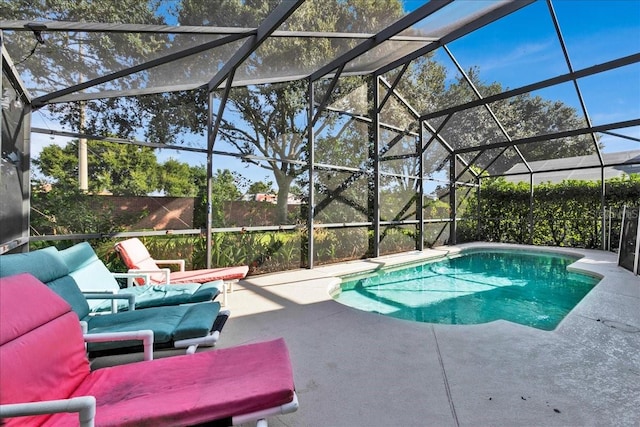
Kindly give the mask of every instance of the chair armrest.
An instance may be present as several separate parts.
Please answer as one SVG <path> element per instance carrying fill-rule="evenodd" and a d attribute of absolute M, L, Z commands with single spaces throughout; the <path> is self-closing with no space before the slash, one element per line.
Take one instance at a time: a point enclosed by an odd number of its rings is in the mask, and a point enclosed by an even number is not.
<path fill-rule="evenodd" d="M 88 299 L 95 299 L 97 298 L 92 298 L 89 296 L 96 295 L 101 295 L 105 294 L 110 295 L 116 295 L 118 291 L 105 289 L 106 290 L 99 290 L 101 291 L 94 290 L 90 290 L 82 291 L 83 295 Z M 108 298 L 108 299 L 112 299 L 111 310 L 112 313 L 117 313 L 118 309 L 118 306 L 116 302 L 116 299 L 112 298 Z M 131 302 L 129 302 L 129 306 L 131 306 Z"/>
<path fill-rule="evenodd" d="M 94 396 L 82 396 L 68 399 L 52 400 L 48 401 L 21 403 L 17 403 L 0 405 L 0 418 L 16 417 L 32 415 L 40 415 L 58 413 L 78 413 L 81 427 L 93 427 L 95 423 L 96 407 L 96 401 Z"/>
<path fill-rule="evenodd" d="M 154 262 L 159 265 L 175 264 L 179 265 L 180 270 L 181 272 L 185 271 L 185 260 L 183 259 L 172 259 L 160 260 L 154 259 Z"/>
<path fill-rule="evenodd" d="M 83 335 L 85 342 L 98 342 L 119 341 L 140 340 L 143 342 L 144 350 L 144 360 L 153 360 L 153 352 L 154 334 L 152 330 L 140 330 L 134 331 L 120 332 L 84 334 Z"/>
<path fill-rule="evenodd" d="M 144 280 L 144 285 L 148 285 L 151 284 L 150 277 L 150 273 L 146 272 L 141 272 L 135 273 L 129 272 L 127 273 L 110 273 L 116 278 L 127 278 L 127 288 L 130 288 L 136 285 L 135 284 L 134 279 L 140 278 Z"/>
<path fill-rule="evenodd" d="M 130 269 L 127 271 L 130 273 L 147 274 L 151 275 L 152 274 L 157 274 L 159 273 L 164 275 L 163 284 L 167 285 L 170 284 L 170 276 L 171 270 L 168 268 L 160 268 L 162 269 L 152 270 Z"/>
<path fill-rule="evenodd" d="M 121 294 L 105 292 L 82 292 L 86 299 L 110 299 L 114 300 L 119 299 L 124 299 L 128 301 L 128 306 L 131 311 L 135 310 L 135 294 L 126 294 L 128 293 Z"/>

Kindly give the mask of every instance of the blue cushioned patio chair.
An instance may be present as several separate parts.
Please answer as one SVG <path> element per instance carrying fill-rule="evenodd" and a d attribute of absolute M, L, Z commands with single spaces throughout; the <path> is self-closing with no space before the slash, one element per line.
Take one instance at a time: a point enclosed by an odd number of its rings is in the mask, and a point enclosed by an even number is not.
<path fill-rule="evenodd" d="M 220 304 L 215 301 L 183 305 L 157 307 L 91 316 L 87 298 L 78 287 L 67 266 L 56 249 L 52 247 L 28 253 L 0 255 L 0 278 L 23 273 L 29 273 L 44 283 L 69 303 L 84 325 L 87 333 L 103 333 L 148 330 L 154 331 L 154 349 L 171 348 L 186 348 L 188 353 L 193 353 L 199 345 L 214 346 L 230 312 L 220 310 Z M 88 343 L 88 351 L 93 356 L 108 353 L 123 353 L 141 350 L 140 343 L 136 341 L 125 341 L 121 342 Z M 129 299 L 131 295 L 116 295 L 110 296 L 117 299 Z M 109 298 L 109 295 L 100 295 L 99 298 Z"/>
<path fill-rule="evenodd" d="M 81 242 L 58 252 L 70 271 L 69 275 L 73 277 L 80 290 L 86 294 L 106 293 L 135 296 L 135 309 L 172 305 L 187 304 L 211 301 L 224 290 L 224 282 L 219 280 L 202 283 L 191 283 L 164 285 L 144 285 L 138 286 L 134 279 L 142 275 L 138 273 L 112 273 L 99 258 L 89 243 Z M 128 309 L 128 302 L 121 299 L 90 299 L 88 302 L 92 313 L 99 313 L 109 311 L 122 311 Z M 127 278 L 127 288 L 122 289 L 115 278 Z"/>

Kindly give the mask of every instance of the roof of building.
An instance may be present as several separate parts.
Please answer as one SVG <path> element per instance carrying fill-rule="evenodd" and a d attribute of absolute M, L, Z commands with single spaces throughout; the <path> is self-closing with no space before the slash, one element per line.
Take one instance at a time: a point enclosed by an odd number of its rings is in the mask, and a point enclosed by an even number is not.
<path fill-rule="evenodd" d="M 601 171 L 596 154 L 595 155 L 581 156 L 528 162 L 534 173 L 534 182 L 539 183 L 546 182 L 557 183 L 567 180 L 588 180 L 593 181 L 601 179 Z M 640 174 L 640 149 L 622 152 L 608 153 L 602 153 L 604 163 L 610 166 L 604 168 L 605 179 L 636 173 Z M 505 179 L 509 182 L 516 182 L 529 181 L 529 172 L 524 163 L 518 163 L 505 172 Z"/>

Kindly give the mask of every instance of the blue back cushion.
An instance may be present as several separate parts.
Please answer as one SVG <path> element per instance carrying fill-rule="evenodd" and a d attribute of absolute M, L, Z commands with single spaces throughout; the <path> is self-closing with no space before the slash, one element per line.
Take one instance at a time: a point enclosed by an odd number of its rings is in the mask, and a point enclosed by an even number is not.
<path fill-rule="evenodd" d="M 74 311 L 81 320 L 86 320 L 85 318 L 90 314 L 90 308 L 87 300 L 80 290 L 72 277 L 68 275 L 62 277 L 46 283 L 50 288 L 69 303 Z"/>
<path fill-rule="evenodd" d="M 73 278 L 69 274 L 69 269 L 54 246 L 25 253 L 0 255 L 0 277 L 4 277 L 24 273 L 30 273 L 42 282 L 46 284 L 55 292 L 69 303 L 80 319 L 82 319 L 89 314 L 89 306 L 85 297 L 81 292 Z"/>
<path fill-rule="evenodd" d="M 115 278 L 96 254 L 90 244 L 86 242 L 82 242 L 64 250 L 59 251 L 60 256 L 68 267 L 71 275 L 74 279 L 83 292 L 93 291 L 103 292 L 108 291 L 113 291 L 118 292 L 120 288 Z"/>
<path fill-rule="evenodd" d="M 82 242 L 65 249 L 58 251 L 62 259 L 68 267 L 71 272 L 91 263 L 92 259 L 97 256 L 88 242 Z"/>
<path fill-rule="evenodd" d="M 68 274 L 69 270 L 66 265 L 59 257 L 57 249 L 54 246 L 25 253 L 9 254 L 0 256 L 0 278 L 22 273 L 30 273 L 42 282 L 46 283 L 50 281 L 64 276 Z"/>

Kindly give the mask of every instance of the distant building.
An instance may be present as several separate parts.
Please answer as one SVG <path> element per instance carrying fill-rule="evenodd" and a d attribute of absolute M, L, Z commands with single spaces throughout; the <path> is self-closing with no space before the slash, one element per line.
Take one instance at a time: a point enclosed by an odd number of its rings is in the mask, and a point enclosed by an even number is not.
<path fill-rule="evenodd" d="M 269 193 L 258 193 L 254 194 L 246 194 L 240 199 L 243 201 L 253 201 L 270 203 L 275 204 L 277 203 L 277 195 Z M 289 193 L 287 200 L 287 205 L 298 205 L 302 204 L 302 199 L 296 195 Z"/>

